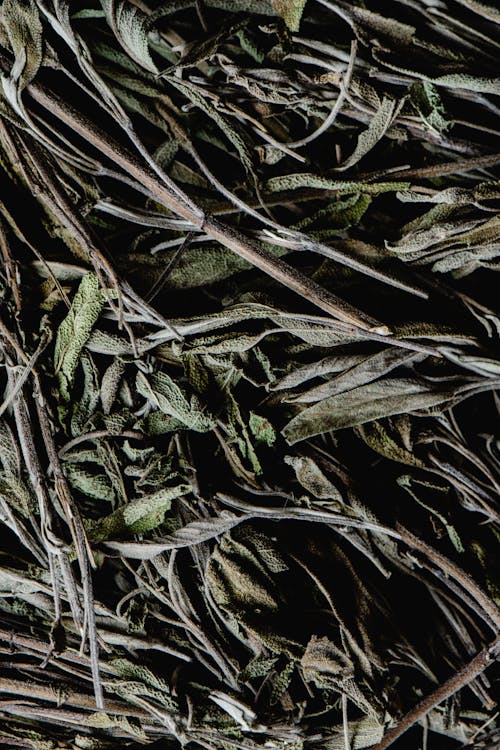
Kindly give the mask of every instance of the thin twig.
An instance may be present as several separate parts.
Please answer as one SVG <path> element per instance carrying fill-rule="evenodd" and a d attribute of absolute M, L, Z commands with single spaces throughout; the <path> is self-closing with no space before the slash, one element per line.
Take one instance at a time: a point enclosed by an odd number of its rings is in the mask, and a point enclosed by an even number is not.
<path fill-rule="evenodd" d="M 497 659 L 500 652 L 500 636 L 499 636 L 482 650 L 469 662 L 426 698 L 419 703 L 404 716 L 398 724 L 387 732 L 384 737 L 372 750 L 385 750 L 393 744 L 396 740 L 416 723 L 421 720 L 434 708 L 453 695 L 459 690 L 467 685 L 485 671 Z"/>
<path fill-rule="evenodd" d="M 436 565 L 437 568 L 444 571 L 451 577 L 464 589 L 470 594 L 487 614 L 497 632 L 500 631 L 500 610 L 488 596 L 473 579 L 445 556 L 424 542 L 406 529 L 406 528 L 397 522 L 396 529 L 399 534 L 401 539 L 412 548 L 421 552 Z"/>
<path fill-rule="evenodd" d="M 344 742 L 344 746 L 345 750 L 351 750 L 351 746 L 349 732 L 349 727 L 347 709 L 348 706 L 347 701 L 347 695 L 344 693 L 342 693 L 342 712 L 343 724 Z"/>
<path fill-rule="evenodd" d="M 100 709 L 104 708 L 103 695 L 100 673 L 93 590 L 91 577 L 92 553 L 85 531 L 78 507 L 73 499 L 65 476 L 62 469 L 54 441 L 50 423 L 45 407 L 45 400 L 39 379 L 34 377 L 35 400 L 39 422 L 47 453 L 55 479 L 56 490 L 75 544 L 79 562 L 85 603 L 85 620 L 88 630 L 88 638 L 94 687 L 96 706 Z"/>

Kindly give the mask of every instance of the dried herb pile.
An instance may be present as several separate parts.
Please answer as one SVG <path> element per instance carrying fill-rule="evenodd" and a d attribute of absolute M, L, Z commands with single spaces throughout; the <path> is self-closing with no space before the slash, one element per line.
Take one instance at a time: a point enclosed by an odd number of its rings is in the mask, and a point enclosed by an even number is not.
<path fill-rule="evenodd" d="M 499 491 L 498 390 L 500 380 L 498 276 L 500 249 L 499 10 L 477 0 L 365 0 L 167 0 L 3 0 L 0 4 L 0 352 L 0 746 L 30 750 L 201 749 L 214 750 L 355 750 L 371 748 L 498 748 L 499 561 Z"/>

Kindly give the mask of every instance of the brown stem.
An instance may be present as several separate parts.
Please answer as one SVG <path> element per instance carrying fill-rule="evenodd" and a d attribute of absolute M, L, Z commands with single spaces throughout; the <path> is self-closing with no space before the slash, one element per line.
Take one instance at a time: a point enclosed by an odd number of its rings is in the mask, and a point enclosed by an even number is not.
<path fill-rule="evenodd" d="M 393 176 L 398 179 L 417 178 L 431 178 L 441 176 L 448 174 L 455 174 L 480 169 L 492 168 L 496 166 L 500 163 L 500 153 L 478 157 L 475 156 L 471 158 L 458 161 L 454 161 L 421 168 L 408 168 L 395 172 Z M 386 174 L 386 171 L 377 171 L 361 175 L 359 179 L 376 179 Z"/>
<path fill-rule="evenodd" d="M 15 352 L 18 356 L 19 360 L 23 361 L 28 368 L 31 367 L 30 359 L 16 340 L 10 331 L 0 317 L 0 334 L 10 345 Z"/>
<path fill-rule="evenodd" d="M 40 682 L 30 682 L 26 680 L 16 680 L 0 676 L 0 694 L 8 694 L 25 697 L 31 699 L 46 701 L 57 705 L 64 704 L 92 712 L 96 711 L 95 699 L 93 695 L 70 690 L 63 684 L 48 685 Z M 131 717 L 152 719 L 145 711 L 131 705 L 113 700 L 106 700 L 106 712 Z"/>
<path fill-rule="evenodd" d="M 402 539 L 408 546 L 421 552 L 437 566 L 441 570 L 456 581 L 464 589 L 469 593 L 482 608 L 494 625 L 496 632 L 500 631 L 500 610 L 475 581 L 460 568 L 434 548 L 428 545 L 410 532 L 398 522 L 396 529 Z"/>
<path fill-rule="evenodd" d="M 477 677 L 498 658 L 500 651 L 500 635 L 469 662 L 452 676 L 431 694 L 425 698 L 406 714 L 397 725 L 388 731 L 380 742 L 371 749 L 374 750 L 386 750 L 397 739 L 417 722 L 426 716 L 430 711 L 459 690 L 467 685 Z"/>

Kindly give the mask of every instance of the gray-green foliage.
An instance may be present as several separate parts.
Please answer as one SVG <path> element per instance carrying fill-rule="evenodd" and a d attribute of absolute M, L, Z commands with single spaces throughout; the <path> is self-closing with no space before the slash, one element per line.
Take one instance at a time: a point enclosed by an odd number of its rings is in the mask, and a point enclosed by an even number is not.
<path fill-rule="evenodd" d="M 162 524 L 166 512 L 171 508 L 172 500 L 190 492 L 191 488 L 186 483 L 175 487 L 163 488 L 154 493 L 129 502 L 109 515 L 87 525 L 88 537 L 94 541 L 108 540 L 126 534 L 140 534 L 153 530 Z"/>
<path fill-rule="evenodd" d="M 18 2 L 11 0 L 4 0 L 0 10 L 0 34 L 6 37 L 6 46 L 10 46 L 15 56 L 14 66 L 11 71 L 11 79 L 19 91 L 26 87 L 34 77 L 38 71 L 42 62 L 42 26 L 35 0 L 22 0 Z M 4 91 L 6 83 L 4 78 Z"/>
<path fill-rule="evenodd" d="M 44 750 L 132 750 L 150 745 L 229 750 L 356 750 L 377 744 L 389 728 L 451 675 L 460 688 L 467 663 L 498 631 L 498 442 L 495 434 L 500 376 L 495 276 L 499 257 L 498 11 L 476 0 L 348 3 L 343 0 L 194 0 L 69 2 L 65 0 L 0 0 L 0 300 L 0 650 L 2 654 L 0 744 Z M 433 748 L 435 731 L 462 745 L 495 743 L 494 680 L 488 673 L 451 698 L 421 717 Z"/>
<path fill-rule="evenodd" d="M 430 129 L 439 133 L 443 133 L 448 131 L 454 123 L 447 118 L 445 109 L 438 89 L 431 83 L 427 81 L 422 81 L 413 84 L 410 93 L 410 99 L 412 104 L 425 123 Z"/>
<path fill-rule="evenodd" d="M 94 326 L 98 319 L 106 300 L 106 296 L 95 274 L 88 274 L 82 280 L 73 300 L 70 310 L 58 329 L 54 353 L 54 363 L 56 372 L 58 376 L 61 394 L 65 400 L 69 400 L 70 390 L 78 364 L 80 354 Z"/>
<path fill-rule="evenodd" d="M 291 31 L 298 31 L 299 29 L 302 16 L 307 0 L 272 0 L 272 4 L 274 9 L 285 21 Z"/>
<path fill-rule="evenodd" d="M 452 389 L 436 389 L 423 381 L 407 378 L 396 379 L 387 378 L 381 381 L 355 387 L 347 392 L 329 396 L 304 409 L 285 426 L 283 433 L 290 444 L 327 431 L 357 426 L 367 422 L 397 414 L 426 410 L 460 398 L 474 386 L 466 382 L 454 384 Z"/>
<path fill-rule="evenodd" d="M 166 373 L 155 373 L 148 377 L 139 372 L 136 381 L 137 391 L 163 412 L 172 417 L 183 426 L 196 431 L 203 432 L 214 427 L 215 421 L 205 407 L 194 393 L 188 396 Z"/>
<path fill-rule="evenodd" d="M 121 44 L 134 61 L 143 66 L 150 72 L 157 73 L 158 71 L 149 51 L 148 34 L 150 22 L 145 12 L 138 7 L 124 0 L 112 3 L 111 0 L 101 0 L 101 4 L 106 14 L 109 23 L 116 32 Z"/>

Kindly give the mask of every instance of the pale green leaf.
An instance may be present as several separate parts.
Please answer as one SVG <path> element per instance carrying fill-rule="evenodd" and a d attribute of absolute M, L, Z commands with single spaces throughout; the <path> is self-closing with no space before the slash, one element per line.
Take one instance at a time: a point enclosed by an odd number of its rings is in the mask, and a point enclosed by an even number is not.
<path fill-rule="evenodd" d="M 335 170 L 339 171 L 347 169 L 355 164 L 373 148 L 384 135 L 396 117 L 401 107 L 401 103 L 389 97 L 384 97 L 379 108 L 371 119 L 367 129 L 362 132 L 358 137 L 357 143 L 353 153 Z M 362 192 L 367 192 L 365 188 Z"/>
<path fill-rule="evenodd" d="M 348 391 L 377 379 L 402 366 L 408 366 L 416 360 L 425 358 L 425 355 L 394 347 L 370 356 L 333 378 L 304 392 L 292 396 L 287 400 L 297 403 L 312 403 L 343 392 Z"/>
<path fill-rule="evenodd" d="M 100 730 L 116 730 L 130 737 L 143 742 L 147 742 L 147 736 L 141 726 L 132 720 L 130 720 L 125 716 L 117 716 L 103 712 L 95 712 L 87 715 L 82 720 L 84 726 Z"/>
<path fill-rule="evenodd" d="M 137 664 L 123 658 L 117 658 L 110 661 L 109 664 L 114 673 L 123 678 L 140 681 L 157 691 L 163 693 L 173 705 L 175 702 L 171 696 L 171 691 L 169 686 L 165 680 L 157 675 L 150 669 L 142 664 Z"/>
<path fill-rule="evenodd" d="M 136 381 L 137 391 L 163 412 L 189 428 L 198 432 L 205 432 L 215 428 L 216 420 L 201 403 L 197 395 L 193 393 L 189 396 L 174 382 L 170 376 L 162 372 L 153 373 L 147 377 L 139 371 Z"/>
<path fill-rule="evenodd" d="M 276 439 L 276 433 L 272 424 L 266 419 L 251 411 L 249 421 L 250 432 L 254 435 L 257 443 L 262 442 L 269 446 L 273 445 Z"/>
<path fill-rule="evenodd" d="M 387 192 L 408 189 L 411 183 L 403 182 L 392 182 L 366 183 L 351 181 L 345 181 L 333 180 L 322 176 L 309 173 L 295 173 L 293 174 L 274 177 L 269 179 L 266 184 L 266 191 L 271 192 L 285 191 L 303 188 L 328 190 L 342 194 L 359 193 L 371 195 L 376 195 Z"/>
<path fill-rule="evenodd" d="M 457 396 L 460 390 L 457 386 L 446 389 L 434 389 L 431 385 L 412 378 L 380 380 L 325 399 L 302 411 L 289 421 L 282 431 L 289 444 L 329 431 L 355 426 L 388 416 L 425 409 L 443 404 Z"/>
<path fill-rule="evenodd" d="M 105 11 L 108 21 L 118 36 L 120 42 L 135 62 L 150 72 L 157 73 L 158 69 L 151 56 L 149 49 L 148 34 L 151 24 L 150 17 L 136 5 L 126 0 L 119 0 L 113 4 L 109 0 L 100 0 Z"/>
<path fill-rule="evenodd" d="M 11 71 L 10 78 L 19 91 L 31 82 L 41 66 L 43 53 L 42 48 L 42 27 L 37 6 L 34 0 L 3 0 L 0 10 L 0 22 L 3 26 L 15 58 L 14 64 Z"/>
<path fill-rule="evenodd" d="M 377 744 L 381 741 L 384 734 L 384 727 L 382 723 L 375 718 L 370 716 L 364 716 L 357 720 L 348 722 L 347 724 L 351 750 L 363 750 Z M 338 730 L 332 733 L 332 737 L 325 742 L 324 746 L 324 750 L 345 750 L 344 728 L 340 726 L 332 728 Z"/>
<path fill-rule="evenodd" d="M 115 499 L 115 494 L 110 481 L 105 474 L 95 474 L 79 465 L 74 463 L 67 463 L 64 467 L 64 472 L 72 487 L 80 492 L 88 498 L 92 498 L 111 501 Z"/>
<path fill-rule="evenodd" d="M 285 457 L 285 463 L 289 464 L 294 469 L 297 479 L 307 492 L 316 498 L 323 500 L 333 500 L 343 505 L 343 500 L 339 491 L 325 475 L 314 461 L 309 456 L 292 456 L 290 455 Z"/>
<path fill-rule="evenodd" d="M 19 448 L 11 428 L 5 420 L 1 419 L 0 422 L 0 463 L 5 473 L 11 476 L 16 476 L 20 474 L 21 470 L 21 458 Z"/>
<path fill-rule="evenodd" d="M 239 516 L 227 511 L 222 511 L 219 517 L 194 521 L 167 536 L 152 542 L 135 543 L 131 542 L 108 542 L 105 546 L 120 552 L 124 557 L 147 560 L 152 558 L 168 550 L 193 546 L 212 539 L 246 520 L 249 516 Z"/>
<path fill-rule="evenodd" d="M 57 334 L 54 353 L 54 363 L 58 378 L 61 395 L 65 400 L 69 400 L 71 388 L 80 356 L 82 350 L 91 333 L 93 327 L 97 321 L 106 301 L 106 297 L 95 274 L 91 273 L 83 278 L 66 317 L 59 327 Z"/>
<path fill-rule="evenodd" d="M 307 0 L 272 0 L 272 4 L 274 9 L 285 21 L 288 27 L 292 31 L 298 31 L 299 29 L 302 16 Z"/>
<path fill-rule="evenodd" d="M 443 102 L 438 90 L 431 82 L 423 80 L 413 84 L 410 90 L 410 101 L 428 128 L 433 131 L 439 133 L 443 133 L 449 130 L 453 126 L 453 121 L 447 117 Z"/>
<path fill-rule="evenodd" d="M 127 534 L 140 534 L 153 530 L 163 523 L 165 513 L 171 508 L 172 500 L 189 493 L 192 488 L 187 484 L 181 484 L 176 486 L 163 488 L 152 494 L 133 500 L 119 508 L 109 515 L 100 519 L 86 522 L 87 534 L 92 541 L 106 541 Z"/>

